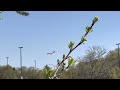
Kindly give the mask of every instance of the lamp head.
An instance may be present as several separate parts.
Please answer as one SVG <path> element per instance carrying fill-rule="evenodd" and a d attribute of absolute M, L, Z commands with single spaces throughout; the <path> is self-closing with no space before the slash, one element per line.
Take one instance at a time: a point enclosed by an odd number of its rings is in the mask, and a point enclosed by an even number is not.
<path fill-rule="evenodd" d="M 118 45 L 120 45 L 120 43 L 115 44 Z"/>
<path fill-rule="evenodd" d="M 20 47 L 18 48 L 22 48 L 24 47 Z"/>

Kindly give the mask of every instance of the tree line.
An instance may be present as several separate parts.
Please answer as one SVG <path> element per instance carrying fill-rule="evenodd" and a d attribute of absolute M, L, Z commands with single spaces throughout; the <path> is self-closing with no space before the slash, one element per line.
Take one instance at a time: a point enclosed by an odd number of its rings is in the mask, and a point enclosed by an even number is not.
<path fill-rule="evenodd" d="M 82 58 L 78 57 L 78 63 L 73 65 L 67 69 L 66 69 L 61 72 L 62 71 L 58 71 L 59 74 L 61 79 L 120 79 L 120 73 L 118 57 L 118 49 L 112 50 L 107 53 L 105 48 L 98 46 L 92 46 L 87 50 L 85 54 Z M 48 79 L 50 75 L 48 74 L 46 74 L 46 69 L 50 69 L 52 67 L 49 65 L 45 65 L 43 69 L 40 69 L 32 67 L 27 67 L 23 66 L 22 69 L 23 78 L 26 79 Z M 21 68 L 17 67 L 13 67 L 9 65 L 4 65 L 6 66 L 0 66 L 0 79 L 20 79 Z"/>

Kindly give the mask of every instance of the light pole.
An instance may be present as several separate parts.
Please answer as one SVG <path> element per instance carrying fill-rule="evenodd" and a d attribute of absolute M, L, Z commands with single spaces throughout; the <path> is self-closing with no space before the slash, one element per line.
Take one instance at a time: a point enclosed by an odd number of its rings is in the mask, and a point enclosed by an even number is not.
<path fill-rule="evenodd" d="M 115 45 L 118 45 L 118 56 L 119 68 L 120 70 L 120 63 L 119 52 L 119 47 L 120 43 L 119 43 Z"/>
<path fill-rule="evenodd" d="M 7 59 L 7 67 L 8 65 L 8 58 L 10 57 L 6 57 Z"/>
<path fill-rule="evenodd" d="M 35 64 L 35 70 L 36 68 L 36 60 L 34 60 Z"/>
<path fill-rule="evenodd" d="M 18 47 L 20 48 L 20 60 L 21 72 L 21 79 L 23 79 L 22 72 L 22 53 L 21 49 L 24 47 Z"/>

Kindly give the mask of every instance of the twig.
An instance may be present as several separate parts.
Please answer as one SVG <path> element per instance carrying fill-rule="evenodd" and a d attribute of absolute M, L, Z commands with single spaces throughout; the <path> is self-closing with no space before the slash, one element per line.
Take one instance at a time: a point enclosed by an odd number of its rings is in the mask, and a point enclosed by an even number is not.
<path fill-rule="evenodd" d="M 57 77 L 57 73 L 61 66 L 64 62 L 64 61 L 68 59 L 70 54 L 79 46 L 83 43 L 82 38 L 81 41 L 72 49 L 70 49 L 70 50 L 65 58 L 63 58 L 63 59 L 60 63 L 55 71 L 55 72 L 52 78 L 55 79 Z M 90 27 L 90 31 L 91 30 L 95 23 L 94 21 L 93 21 Z M 82 36 L 85 37 L 88 35 L 89 31 L 88 29 L 84 35 Z"/>

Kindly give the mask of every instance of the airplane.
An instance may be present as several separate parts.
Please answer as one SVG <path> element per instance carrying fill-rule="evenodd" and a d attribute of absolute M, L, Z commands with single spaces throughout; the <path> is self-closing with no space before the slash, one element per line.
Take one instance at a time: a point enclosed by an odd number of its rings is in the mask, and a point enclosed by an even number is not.
<path fill-rule="evenodd" d="M 51 55 L 56 52 L 54 51 L 50 53 L 46 53 Z"/>

